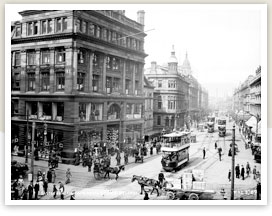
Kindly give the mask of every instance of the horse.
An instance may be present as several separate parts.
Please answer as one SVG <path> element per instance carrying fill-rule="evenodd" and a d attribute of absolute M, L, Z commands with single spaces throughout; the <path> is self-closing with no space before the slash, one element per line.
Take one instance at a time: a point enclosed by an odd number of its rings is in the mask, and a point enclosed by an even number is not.
<path fill-rule="evenodd" d="M 115 179 L 117 180 L 119 176 L 117 175 L 122 171 L 120 170 L 125 170 L 125 165 L 119 165 L 121 166 L 111 167 L 106 167 L 105 170 L 105 174 L 104 178 L 106 178 L 107 175 L 109 179 L 110 178 L 109 176 L 110 172 L 112 174 L 116 174 L 116 178 Z"/>
<path fill-rule="evenodd" d="M 140 195 L 141 194 L 143 194 L 144 188 L 145 186 L 152 187 L 152 188 L 151 195 L 155 189 L 157 192 L 157 196 L 159 196 L 159 192 L 157 187 L 161 186 L 160 185 L 159 181 L 154 179 L 152 179 L 145 177 L 141 176 L 133 175 L 131 182 L 135 182 L 133 181 L 137 180 L 139 185 L 140 185 L 141 189 Z"/>

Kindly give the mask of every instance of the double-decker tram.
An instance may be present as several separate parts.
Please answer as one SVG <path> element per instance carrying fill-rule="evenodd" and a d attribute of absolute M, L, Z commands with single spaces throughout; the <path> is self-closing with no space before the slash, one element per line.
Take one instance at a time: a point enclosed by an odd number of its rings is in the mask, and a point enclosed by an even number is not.
<path fill-rule="evenodd" d="M 208 133 L 213 133 L 214 132 L 215 118 L 214 116 L 208 116 L 208 120 L 207 125 L 208 129 Z"/>
<path fill-rule="evenodd" d="M 222 117 L 218 118 L 218 122 L 217 120 L 218 126 L 219 136 L 222 137 L 224 137 L 226 134 L 226 119 L 225 117 Z"/>
<path fill-rule="evenodd" d="M 164 144 L 161 150 L 162 152 L 162 158 L 161 162 L 162 166 L 165 171 L 176 171 L 185 163 L 189 161 L 189 157 L 190 139 L 190 132 L 174 132 L 169 134 L 163 135 Z"/>

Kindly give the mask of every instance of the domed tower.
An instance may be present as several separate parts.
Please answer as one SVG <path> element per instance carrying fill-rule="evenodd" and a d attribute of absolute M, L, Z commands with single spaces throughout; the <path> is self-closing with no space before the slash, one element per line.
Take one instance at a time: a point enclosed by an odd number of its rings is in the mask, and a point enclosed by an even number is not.
<path fill-rule="evenodd" d="M 181 69 L 182 67 L 182 73 L 187 76 L 190 76 L 192 72 L 189 60 L 188 59 L 188 53 L 186 52 L 185 60 L 184 60 Z"/>
<path fill-rule="evenodd" d="M 178 64 L 178 61 L 175 55 L 174 45 L 173 44 L 170 58 L 168 62 L 168 67 L 169 73 L 176 73 L 178 72 L 177 68 Z"/>

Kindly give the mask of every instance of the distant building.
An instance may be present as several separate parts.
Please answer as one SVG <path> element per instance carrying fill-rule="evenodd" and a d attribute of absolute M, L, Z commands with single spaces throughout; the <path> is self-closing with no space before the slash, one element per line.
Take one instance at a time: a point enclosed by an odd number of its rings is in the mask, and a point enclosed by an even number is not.
<path fill-rule="evenodd" d="M 11 50 L 12 62 L 12 91 L 11 95 L 13 115 L 12 120 L 12 138 L 18 140 L 19 149 L 23 150 L 26 143 L 27 123 L 27 113 L 29 113 L 29 137 L 31 137 L 31 128 L 32 122 L 36 122 L 35 135 L 36 147 L 45 158 L 49 149 L 60 148 L 64 151 L 74 152 L 78 148 L 103 144 L 122 147 L 131 143 L 131 133 L 135 139 L 142 137 L 144 132 L 144 118 L 143 109 L 145 101 L 143 89 L 144 85 L 144 76 L 143 72 L 145 55 L 144 48 L 144 11 L 138 11 L 138 23 L 126 17 L 124 11 L 102 10 L 97 11 L 91 10 L 70 10 L 54 11 L 29 10 L 20 12 L 23 19 L 12 24 Z M 69 158 L 63 162 L 70 162 Z"/>
<path fill-rule="evenodd" d="M 251 80 L 249 84 L 250 88 L 250 109 L 249 109 L 251 114 L 255 115 L 259 115 L 260 119 L 261 117 L 261 66 L 259 66 L 256 70 L 255 77 Z"/>
<path fill-rule="evenodd" d="M 151 62 L 151 68 L 147 68 L 145 71 L 145 75 L 150 83 L 155 86 L 154 93 L 154 130 L 160 130 L 171 131 L 169 130 L 184 128 L 185 121 L 186 115 L 188 111 L 188 100 L 189 84 L 184 77 L 179 73 L 178 68 L 178 62 L 173 48 L 167 67 L 160 66 L 155 62 Z"/>

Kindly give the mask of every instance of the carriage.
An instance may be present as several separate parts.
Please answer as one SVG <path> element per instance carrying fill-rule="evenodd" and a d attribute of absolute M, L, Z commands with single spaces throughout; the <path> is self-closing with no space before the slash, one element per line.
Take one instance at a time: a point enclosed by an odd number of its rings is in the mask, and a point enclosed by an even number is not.
<path fill-rule="evenodd" d="M 185 190 L 186 189 L 172 188 L 163 188 L 162 190 L 162 194 L 166 195 L 169 200 L 209 200 L 213 199 L 213 196 L 216 192 L 212 190 L 193 189 L 189 189 Z"/>
<path fill-rule="evenodd" d="M 102 180 L 100 179 L 104 178 L 105 174 L 106 174 L 106 170 L 104 169 L 106 169 L 105 158 L 103 157 L 98 157 L 96 158 L 95 158 L 94 162 L 94 166 L 93 170 L 94 178 L 97 180 Z"/>

